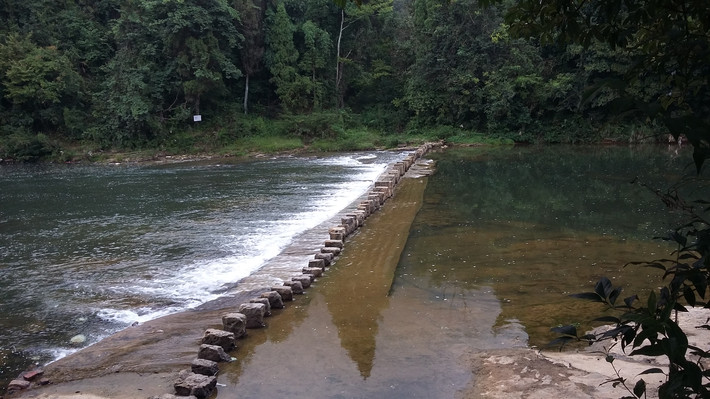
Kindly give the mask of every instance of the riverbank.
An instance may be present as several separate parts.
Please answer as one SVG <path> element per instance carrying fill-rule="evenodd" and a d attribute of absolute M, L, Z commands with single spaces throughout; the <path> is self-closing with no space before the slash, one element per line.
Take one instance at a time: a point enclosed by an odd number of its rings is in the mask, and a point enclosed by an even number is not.
<path fill-rule="evenodd" d="M 646 384 L 646 398 L 658 398 L 658 387 L 665 381 L 665 374 L 641 374 L 652 367 L 667 370 L 668 364 L 665 358 L 636 355 L 632 357 L 625 354 L 618 343 L 612 340 L 594 343 L 592 346 L 570 351 L 547 350 L 543 352 L 535 349 L 505 349 L 468 354 L 466 358 L 476 376 L 463 395 L 463 399 L 487 398 L 494 399 L 567 397 L 597 399 L 612 399 L 633 394 L 621 385 L 615 385 L 614 381 L 621 377 L 625 379 L 628 390 L 633 390 L 635 384 L 642 378 Z M 690 308 L 688 313 L 678 313 L 678 325 L 687 333 L 689 344 L 701 348 L 710 348 L 710 334 L 707 329 L 698 327 L 708 324 L 708 313 L 706 309 Z M 607 354 L 614 357 L 613 367 L 607 360 Z M 707 360 L 701 362 L 705 370 L 710 364 Z M 618 376 L 615 370 L 619 370 Z"/>

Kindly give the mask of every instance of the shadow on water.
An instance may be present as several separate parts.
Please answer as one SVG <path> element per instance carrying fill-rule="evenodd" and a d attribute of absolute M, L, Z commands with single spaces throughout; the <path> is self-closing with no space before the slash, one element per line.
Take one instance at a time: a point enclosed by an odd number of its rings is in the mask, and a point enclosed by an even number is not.
<path fill-rule="evenodd" d="M 362 236 L 347 248 L 348 256 L 334 266 L 334 278 L 325 279 L 319 291 L 327 298 L 327 308 L 337 329 L 341 345 L 356 364 L 363 379 L 370 377 L 376 351 L 376 339 L 380 322 L 383 318 L 382 314 L 390 305 L 389 293 L 401 251 L 405 245 L 411 223 L 420 206 L 425 180 L 408 180 L 400 189 L 398 193 L 399 198 L 382 211 L 377 223 L 373 223 Z"/>
<path fill-rule="evenodd" d="M 288 393 L 294 389 L 304 392 L 319 392 L 328 397 L 353 396 L 352 389 L 371 376 L 377 349 L 377 339 L 384 312 L 390 307 L 389 293 L 399 255 L 406 241 L 410 225 L 421 203 L 425 180 L 411 180 L 399 188 L 396 201 L 390 201 L 387 207 L 369 220 L 367 227 L 361 230 L 335 265 L 330 268 L 326 278 L 320 279 L 306 295 L 298 298 L 290 312 L 286 311 L 278 318 L 274 318 L 268 329 L 251 334 L 260 338 L 245 340 L 240 359 L 225 374 L 233 379 L 232 385 L 219 391 L 236 392 L 250 396 L 271 396 Z M 272 362 L 278 369 L 271 367 L 268 375 L 258 376 L 253 373 L 266 367 L 262 362 Z M 270 332 L 289 329 L 289 335 L 283 340 Z M 280 317 L 290 313 L 289 317 Z"/>

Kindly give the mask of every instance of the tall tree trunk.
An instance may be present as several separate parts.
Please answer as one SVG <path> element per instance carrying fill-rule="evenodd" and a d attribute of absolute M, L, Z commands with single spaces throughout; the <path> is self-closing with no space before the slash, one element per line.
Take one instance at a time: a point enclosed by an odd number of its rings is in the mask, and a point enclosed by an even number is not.
<path fill-rule="evenodd" d="M 249 74 L 245 74 L 245 87 L 243 103 L 244 114 L 247 115 L 248 113 L 248 104 L 249 84 Z"/>
<path fill-rule="evenodd" d="M 319 110 L 320 108 L 319 104 L 317 104 L 317 99 L 316 72 L 316 68 L 314 64 L 312 67 L 312 80 L 311 85 L 312 83 L 313 99 L 313 109 L 315 110 Z"/>
<path fill-rule="evenodd" d="M 336 100 L 337 108 L 342 108 L 343 104 L 343 97 L 341 91 L 342 70 L 341 53 L 341 42 L 343 34 L 344 28 L 344 21 L 345 17 L 343 8 L 341 10 L 341 17 L 339 33 L 337 41 L 336 60 L 336 86 L 335 84 L 336 92 Z"/>

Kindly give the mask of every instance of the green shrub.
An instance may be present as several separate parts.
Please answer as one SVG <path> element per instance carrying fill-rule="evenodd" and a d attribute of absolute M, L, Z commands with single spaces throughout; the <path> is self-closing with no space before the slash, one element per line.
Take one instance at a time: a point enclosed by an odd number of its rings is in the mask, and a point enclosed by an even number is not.
<path fill-rule="evenodd" d="M 405 108 L 399 107 L 394 107 L 390 104 L 378 104 L 362 111 L 357 117 L 359 123 L 368 128 L 385 132 L 386 135 L 403 131 L 408 123 L 410 116 Z"/>
<path fill-rule="evenodd" d="M 515 143 L 512 139 L 507 138 L 483 136 L 483 134 L 469 131 L 464 131 L 448 138 L 447 142 L 454 144 L 467 145 L 511 145 Z"/>
<path fill-rule="evenodd" d="M 252 152 L 271 153 L 296 150 L 303 148 L 303 144 L 300 139 L 291 137 L 284 137 L 272 136 L 268 137 L 260 136 L 253 136 L 239 139 L 235 141 L 230 145 L 223 147 L 221 151 L 222 155 L 245 155 Z"/>
<path fill-rule="evenodd" d="M 51 156 L 54 152 L 59 152 L 59 148 L 57 144 L 52 141 L 44 134 L 34 134 L 27 131 L 18 131 L 6 136 L 0 137 L 0 158 L 5 159 L 11 159 L 24 162 L 35 161 Z"/>
<path fill-rule="evenodd" d="M 344 131 L 335 137 L 314 140 L 311 144 L 311 149 L 324 152 L 343 151 L 357 151 L 396 147 L 399 142 L 396 137 L 390 136 L 385 137 L 377 131 L 365 128 L 352 128 Z"/>
<path fill-rule="evenodd" d="M 304 143 L 308 144 L 317 139 L 334 139 L 344 132 L 346 126 L 353 126 L 354 122 L 347 112 L 335 111 L 320 112 L 303 115 L 293 115 L 282 118 L 283 126 L 286 134 L 291 136 L 300 138 Z"/>

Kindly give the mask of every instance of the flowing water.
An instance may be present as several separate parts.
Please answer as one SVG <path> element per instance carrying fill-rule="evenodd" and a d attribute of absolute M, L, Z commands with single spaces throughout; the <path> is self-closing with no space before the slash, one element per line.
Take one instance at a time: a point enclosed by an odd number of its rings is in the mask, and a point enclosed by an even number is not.
<path fill-rule="evenodd" d="M 193 163 L 147 166 L 125 165 L 7 165 L 0 167 L 0 378 L 5 381 L 31 362 L 46 363 L 132 324 L 200 305 L 219 296 L 239 280 L 258 269 L 309 230 L 331 218 L 365 193 L 387 165 L 403 158 L 406 152 L 374 152 L 318 157 L 281 157 L 253 162 Z M 301 244 L 315 246 L 328 236 L 326 228 L 314 243 Z"/>

